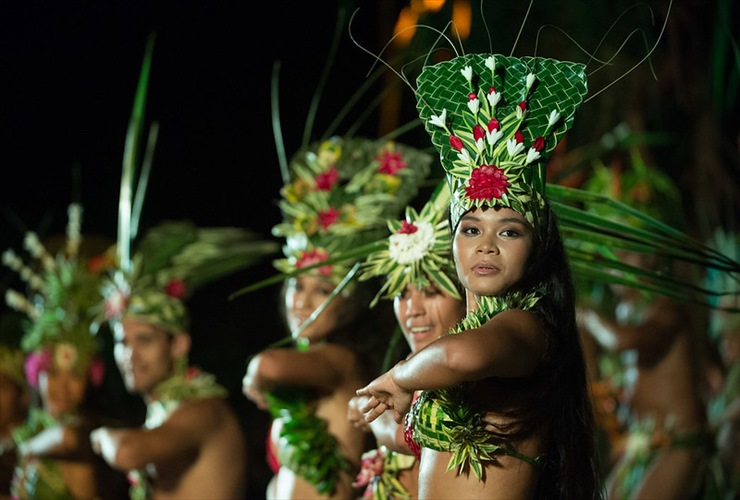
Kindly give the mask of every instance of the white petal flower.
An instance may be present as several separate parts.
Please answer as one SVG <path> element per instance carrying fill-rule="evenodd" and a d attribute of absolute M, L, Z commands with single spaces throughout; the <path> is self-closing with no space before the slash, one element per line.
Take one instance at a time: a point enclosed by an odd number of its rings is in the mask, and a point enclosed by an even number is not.
<path fill-rule="evenodd" d="M 442 128 L 446 128 L 446 109 L 443 109 L 441 115 L 438 116 L 434 115 L 430 118 L 430 122 L 434 125 L 438 126 Z"/>
<path fill-rule="evenodd" d="M 501 98 L 501 96 L 500 92 L 495 91 L 488 94 L 487 95 L 487 99 L 491 107 L 493 108 L 497 105 Z"/>
<path fill-rule="evenodd" d="M 461 72 L 468 82 L 471 82 L 472 78 L 472 66 L 466 65 L 462 70 L 461 68 Z"/>
<path fill-rule="evenodd" d="M 536 160 L 541 156 L 540 152 L 533 148 L 530 148 L 527 153 L 527 156 L 525 162 L 527 165 Z"/>
<path fill-rule="evenodd" d="M 517 105 L 515 109 L 517 119 L 521 120 L 524 116 L 524 111 L 521 106 Z"/>
<path fill-rule="evenodd" d="M 551 126 L 555 124 L 560 118 L 560 116 L 561 116 L 557 110 L 552 110 L 548 121 L 548 125 Z"/>
<path fill-rule="evenodd" d="M 463 162 L 465 163 L 469 163 L 471 162 L 471 158 L 469 152 L 464 147 L 458 154 L 458 159 Z"/>
<path fill-rule="evenodd" d="M 476 140 L 476 147 L 479 154 L 484 150 L 485 146 L 485 142 L 483 138 L 482 137 Z"/>
<path fill-rule="evenodd" d="M 503 132 L 499 129 L 500 130 L 487 131 L 486 134 L 486 138 L 489 145 L 491 146 L 495 145 L 498 141 L 503 135 Z"/>
<path fill-rule="evenodd" d="M 495 56 L 491 55 L 485 59 L 485 65 L 488 69 L 493 70 L 495 67 Z"/>
<path fill-rule="evenodd" d="M 524 143 L 516 143 L 516 139 L 512 138 L 507 141 L 507 149 L 509 156 L 513 158 L 515 156 L 520 153 L 524 150 Z"/>
<path fill-rule="evenodd" d="M 423 221 L 415 222 L 418 231 L 410 234 L 395 234 L 389 237 L 389 252 L 391 259 L 402 265 L 408 265 L 418 261 L 428 254 L 433 247 L 435 242 L 433 226 L 429 222 Z"/>
<path fill-rule="evenodd" d="M 526 89 L 529 90 L 533 84 L 535 80 L 536 77 L 535 76 L 533 73 L 529 73 L 527 76 L 526 83 Z"/>
<path fill-rule="evenodd" d="M 480 106 L 480 102 L 476 96 L 475 98 L 469 99 L 468 102 L 468 106 L 470 110 L 473 114 L 477 114 Z"/>

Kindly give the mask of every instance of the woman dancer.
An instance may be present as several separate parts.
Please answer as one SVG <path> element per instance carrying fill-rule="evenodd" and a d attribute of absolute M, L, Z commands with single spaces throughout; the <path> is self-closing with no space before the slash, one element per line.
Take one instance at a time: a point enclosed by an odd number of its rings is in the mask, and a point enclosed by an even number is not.
<path fill-rule="evenodd" d="M 447 173 L 452 198 L 453 258 L 466 296 L 468 315 L 453 333 L 436 340 L 357 392 L 370 398 L 364 410 L 370 423 L 386 410 L 392 410 L 398 422 L 404 418 L 411 441 L 420 447 L 419 498 L 594 498 L 602 495 L 595 455 L 593 417 L 588 393 L 583 355 L 576 326 L 573 283 L 555 215 L 544 197 L 544 160 L 570 125 L 586 91 L 584 66 L 555 60 L 472 54 L 424 68 L 417 82 L 418 109 Z M 416 390 L 422 393 L 411 407 Z"/>
<path fill-rule="evenodd" d="M 389 221 L 392 231 L 386 248 L 373 253 L 367 258 L 365 271 L 361 278 L 381 277 L 385 280 L 378 297 L 393 299 L 395 317 L 412 354 L 443 335 L 465 316 L 465 305 L 459 292 L 454 268 L 451 265 L 451 239 L 447 216 L 449 205 L 449 190 L 441 184 L 419 214 L 410 206 L 403 221 Z M 348 416 L 355 426 L 371 431 L 376 439 L 379 447 L 364 454 L 361 471 L 356 480 L 356 486 L 365 487 L 365 498 L 385 499 L 390 498 L 417 498 L 419 465 L 414 452 L 406 442 L 402 425 L 397 424 L 389 412 L 368 425 L 361 410 L 367 403 L 367 398 L 357 396 L 350 401 Z"/>

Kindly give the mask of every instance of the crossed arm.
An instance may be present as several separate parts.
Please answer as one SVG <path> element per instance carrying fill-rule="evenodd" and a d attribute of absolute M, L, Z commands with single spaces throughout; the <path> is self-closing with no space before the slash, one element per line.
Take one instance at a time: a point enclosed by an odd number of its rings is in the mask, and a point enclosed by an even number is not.
<path fill-rule="evenodd" d="M 490 377 L 522 377 L 531 374 L 537 366 L 545 350 L 545 327 L 533 313 L 519 310 L 509 310 L 499 314 L 479 328 L 452 335 L 444 336 L 395 365 L 391 370 L 381 375 L 365 387 L 357 391 L 358 396 L 368 396 L 368 401 L 361 411 L 366 414 L 366 421 L 371 423 L 387 410 L 392 410 L 396 423 L 401 423 L 405 414 L 409 411 L 415 391 L 439 389 L 453 386 L 463 382 L 479 380 Z"/>
<path fill-rule="evenodd" d="M 251 359 L 242 382 L 242 390 L 245 396 L 251 400 L 261 409 L 267 409 L 268 405 L 264 394 L 280 386 L 292 386 L 311 387 L 329 391 L 338 386 L 345 377 L 344 369 L 352 365 L 354 361 L 352 353 L 343 347 L 330 344 L 324 344 L 315 346 L 304 352 L 283 348 L 266 350 Z"/>

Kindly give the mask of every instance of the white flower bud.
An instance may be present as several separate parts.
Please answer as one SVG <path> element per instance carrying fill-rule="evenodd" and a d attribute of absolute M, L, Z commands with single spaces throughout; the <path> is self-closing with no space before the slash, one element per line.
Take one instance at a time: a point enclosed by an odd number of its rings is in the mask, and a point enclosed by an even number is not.
<path fill-rule="evenodd" d="M 461 72 L 468 82 L 470 83 L 472 79 L 472 66 L 466 65 L 461 71 Z"/>
<path fill-rule="evenodd" d="M 442 128 L 446 128 L 446 109 L 443 109 L 441 115 L 438 116 L 434 115 L 429 120 L 432 124 Z"/>

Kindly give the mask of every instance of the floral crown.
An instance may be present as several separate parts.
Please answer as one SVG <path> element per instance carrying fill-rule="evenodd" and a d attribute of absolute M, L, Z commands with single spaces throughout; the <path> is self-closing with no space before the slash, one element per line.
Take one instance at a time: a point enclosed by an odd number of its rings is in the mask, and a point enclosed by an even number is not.
<path fill-rule="evenodd" d="M 417 80 L 417 108 L 435 147 L 439 150 L 452 194 L 450 211 L 454 230 L 462 214 L 474 207 L 489 206 L 509 207 L 521 213 L 534 226 L 538 225 L 545 202 L 546 160 L 572 124 L 575 114 L 587 91 L 585 69 L 583 64 L 531 57 L 518 58 L 486 54 L 470 54 L 424 68 Z"/>
<path fill-rule="evenodd" d="M 398 213 L 416 195 L 419 183 L 428 175 L 431 156 L 394 141 L 332 137 L 297 153 L 290 162 L 291 183 L 282 188 L 279 206 L 283 215 L 283 222 L 273 227 L 273 235 L 287 238 L 283 249 L 285 258 L 274 260 L 275 267 L 283 273 L 289 273 L 327 261 L 327 265 L 315 267 L 314 272 L 329 279 L 336 284 L 347 274 L 347 263 L 332 262 L 330 257 L 379 239 L 388 218 Z"/>
<path fill-rule="evenodd" d="M 274 242 L 258 240 L 253 233 L 239 228 L 231 227 L 201 228 L 188 221 L 166 221 L 149 230 L 142 239 L 131 261 L 130 270 L 121 268 L 103 285 L 102 292 L 104 299 L 102 313 L 106 321 L 119 322 L 125 318 L 134 318 L 145 321 L 174 334 L 189 331 L 189 317 L 185 302 L 197 288 L 227 274 L 244 268 L 256 262 L 263 256 L 277 251 L 278 245 Z"/>
<path fill-rule="evenodd" d="M 431 282 L 441 290 L 456 298 L 461 298 L 455 285 L 456 273 L 452 265 L 451 246 L 451 235 L 448 216 L 450 197 L 450 191 L 441 183 L 437 188 L 429 200 L 419 213 L 411 206 L 406 208 L 405 218 L 401 220 L 388 220 L 387 224 L 391 234 L 387 238 L 387 246 L 370 254 L 364 263 L 359 279 L 364 280 L 379 276 L 384 278 L 384 283 L 371 304 L 375 305 L 379 298 L 393 299 L 409 285 L 413 285 L 420 289 L 427 287 Z"/>
<path fill-rule="evenodd" d="M 79 252 L 82 239 L 80 232 L 82 208 L 79 204 L 71 204 L 68 210 L 69 218 L 66 237 L 66 246 L 55 255 L 50 254 L 34 232 L 27 232 L 23 244 L 35 262 L 29 266 L 10 248 L 3 253 L 3 263 L 19 274 L 27 289 L 26 295 L 11 289 L 6 292 L 6 301 L 10 307 L 26 315 L 30 321 L 26 326 L 21 342 L 21 349 L 29 354 L 26 363 L 26 373 L 29 384 L 35 386 L 38 382 L 38 372 L 49 367 L 54 363 L 60 367 L 84 374 L 89 370 L 94 382 L 99 382 L 103 371 L 96 357 L 98 350 L 93 310 L 99 299 L 98 291 L 107 265 L 112 265 L 113 259 L 105 255 L 88 258 L 81 257 Z"/>

